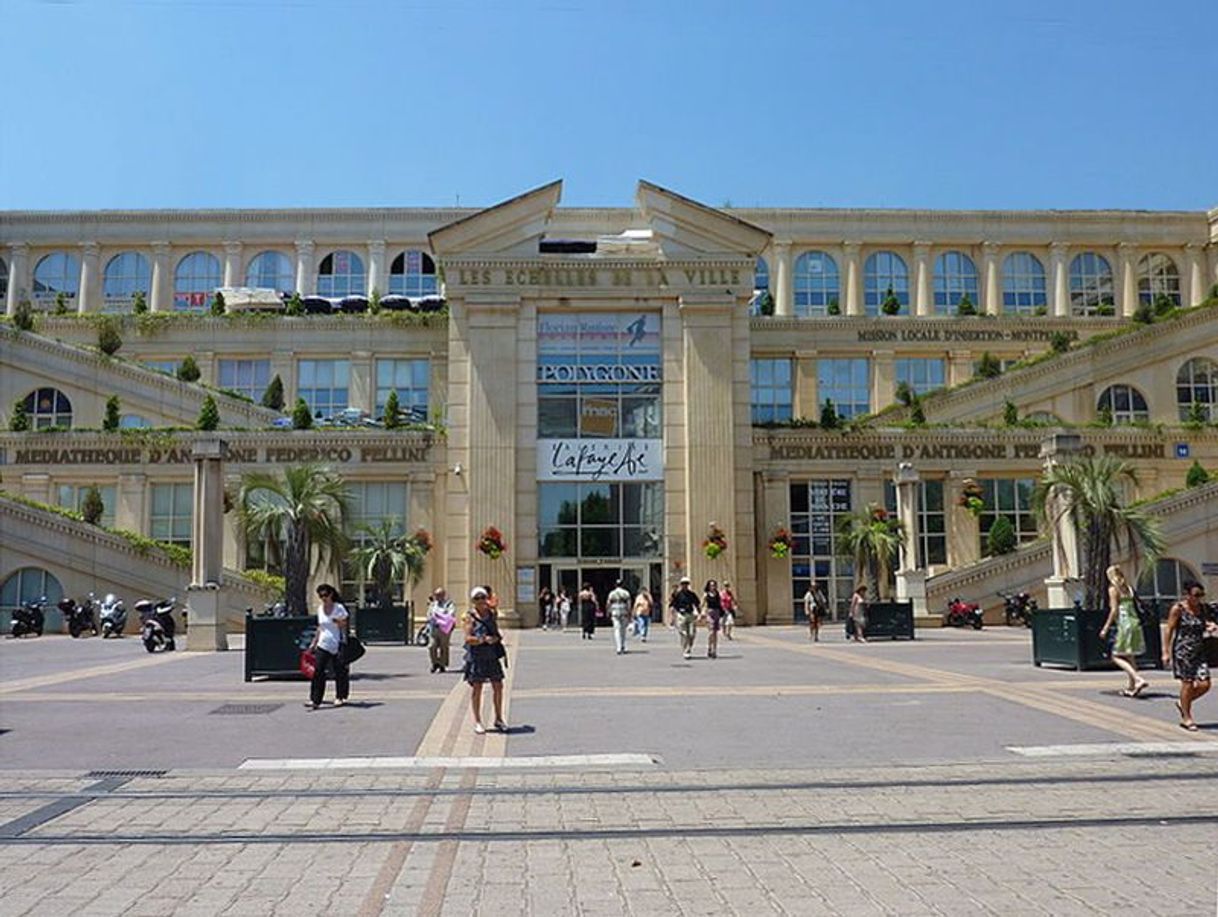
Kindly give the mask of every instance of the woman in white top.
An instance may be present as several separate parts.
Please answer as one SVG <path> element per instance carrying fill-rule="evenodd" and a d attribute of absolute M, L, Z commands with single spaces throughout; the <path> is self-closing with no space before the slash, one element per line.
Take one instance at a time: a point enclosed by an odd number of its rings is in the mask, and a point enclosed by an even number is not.
<path fill-rule="evenodd" d="M 325 583 L 318 585 L 316 592 L 321 601 L 317 614 L 317 629 L 310 647 L 316 659 L 310 694 L 310 702 L 305 705 L 308 709 L 315 710 L 320 706 L 324 698 L 327 666 L 332 666 L 336 685 L 336 705 L 341 706 L 347 702 L 349 695 L 349 665 L 343 660 L 342 645 L 346 638 L 349 619 L 348 612 L 338 599 L 338 593 L 332 585 Z"/>
<path fill-rule="evenodd" d="M 571 599 L 565 587 L 561 587 L 557 599 L 557 605 L 559 617 L 560 628 L 564 631 L 567 629 L 571 610 Z"/>

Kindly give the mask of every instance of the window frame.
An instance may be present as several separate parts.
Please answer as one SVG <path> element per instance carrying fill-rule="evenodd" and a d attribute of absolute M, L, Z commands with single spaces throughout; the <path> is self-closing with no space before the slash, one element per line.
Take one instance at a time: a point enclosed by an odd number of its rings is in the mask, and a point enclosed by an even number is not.
<path fill-rule="evenodd" d="M 1170 255 L 1163 252 L 1148 252 L 1139 259 L 1137 269 L 1138 302 L 1143 305 L 1152 305 L 1158 294 L 1163 293 L 1171 299 L 1177 308 L 1183 304 L 1181 281 L 1178 267 Z"/>
<path fill-rule="evenodd" d="M 318 264 L 316 280 L 317 296 L 333 299 L 340 299 L 352 296 L 367 296 L 367 275 L 364 260 L 357 252 L 349 249 L 336 249 L 324 256 Z M 340 257 L 350 257 L 358 267 L 358 271 L 349 268 L 340 273 L 335 270 L 335 266 Z"/>
<path fill-rule="evenodd" d="M 1003 260 L 1002 275 L 1003 293 L 1003 312 L 1009 314 L 1034 314 L 1048 310 L 1048 281 L 1043 262 L 1034 252 L 1020 250 L 1009 253 Z"/>
<path fill-rule="evenodd" d="M 1178 416 L 1181 421 L 1188 421 L 1191 405 L 1194 401 L 1201 404 L 1205 412 L 1207 422 L 1214 422 L 1218 417 L 1218 362 L 1203 356 L 1195 356 L 1185 361 L 1177 371 L 1175 385 Z M 1199 366 L 1207 374 L 1208 380 L 1204 382 L 1198 382 Z M 1181 396 L 1187 390 L 1190 400 L 1184 401 Z"/>
<path fill-rule="evenodd" d="M 80 258 L 73 253 L 59 250 L 47 253 L 36 264 L 33 274 L 33 302 L 39 305 L 54 305 L 60 292 L 64 293 L 69 303 L 75 304 L 79 292 L 80 270 Z M 40 278 L 39 273 L 54 258 L 58 273 Z M 44 292 L 38 289 L 40 284 L 50 286 Z M 55 286 L 61 282 L 62 288 Z"/>
<path fill-rule="evenodd" d="M 344 358 L 310 358 L 297 358 L 296 367 L 297 397 L 303 398 L 315 418 L 330 418 L 350 406 L 350 380 L 351 360 Z M 322 385 L 316 382 L 317 371 L 324 366 L 329 368 L 330 380 L 328 384 Z M 304 372 L 306 367 L 310 368 L 314 378 L 313 384 L 306 385 L 304 381 Z M 341 386 L 336 383 L 340 366 L 344 380 Z M 319 401 L 316 394 L 320 392 L 327 392 L 325 401 Z M 335 397 L 337 392 L 343 392 L 341 402 Z M 328 409 L 324 411 L 320 405 L 325 405 Z"/>
<path fill-rule="evenodd" d="M 113 255 L 107 262 L 102 274 L 103 310 L 109 312 L 121 312 L 131 308 L 136 294 L 141 293 L 146 297 L 150 294 L 152 274 L 151 262 L 142 252 L 134 250 L 124 250 Z"/>
<path fill-rule="evenodd" d="M 1070 314 L 1075 317 L 1095 317 L 1105 305 L 1115 307 L 1115 278 L 1109 259 L 1102 254 L 1094 251 L 1083 251 L 1074 256 L 1070 263 L 1068 271 L 1068 289 L 1070 301 Z"/>
<path fill-rule="evenodd" d="M 246 267 L 245 278 L 247 289 L 269 289 L 281 295 L 289 295 L 296 290 L 295 266 L 290 256 L 283 252 L 273 249 L 264 249 L 252 257 Z M 272 275 L 278 280 L 286 279 L 286 286 L 267 286 L 260 281 Z M 277 270 L 269 271 L 265 265 L 270 260 L 276 260 L 275 266 Z M 255 272 L 258 276 L 256 283 Z"/>
<path fill-rule="evenodd" d="M 750 359 L 750 418 L 753 425 L 790 421 L 793 417 L 794 397 L 794 361 L 789 357 L 755 357 Z M 785 368 L 785 383 L 776 371 Z"/>
<path fill-rule="evenodd" d="M 1104 388 L 1097 398 L 1096 405 L 1097 418 L 1106 409 L 1111 413 L 1113 425 L 1130 425 L 1149 422 L 1150 418 L 1148 403 L 1143 392 L 1134 385 L 1126 383 L 1112 383 Z M 1124 401 L 1125 407 L 1118 407 L 1118 401 Z M 1140 401 L 1141 407 L 1137 407 Z"/>
<path fill-rule="evenodd" d="M 980 312 L 980 281 L 975 262 L 967 253 L 961 250 L 954 249 L 942 252 L 935 259 L 933 269 L 933 307 L 936 315 L 958 315 L 959 303 L 964 294 L 968 294 L 974 309 Z"/>
<path fill-rule="evenodd" d="M 896 316 L 910 316 L 910 288 L 908 267 L 903 257 L 895 251 L 888 249 L 873 251 L 865 260 L 863 271 L 864 303 L 864 313 L 870 317 L 884 316 L 881 307 L 889 286 L 893 288 L 894 293 L 902 305 Z"/>
<path fill-rule="evenodd" d="M 73 424 L 74 410 L 70 397 L 56 386 L 40 386 L 27 394 L 24 399 L 31 430 L 35 431 L 61 427 L 70 430 Z M 46 411 L 39 409 L 44 393 L 49 393 L 53 400 L 52 410 Z"/>
<path fill-rule="evenodd" d="M 871 360 L 866 357 L 823 357 L 816 360 L 818 412 L 827 398 L 832 398 L 837 416 L 848 419 L 871 413 Z M 835 372 L 846 363 L 850 379 L 844 385 L 832 380 L 826 381 L 826 373 L 831 370 Z M 844 388 L 856 396 L 860 392 L 865 393 L 865 399 L 860 402 L 856 397 L 847 402 L 826 392 L 831 390 L 836 392 Z M 859 383 L 855 378 L 861 365 L 865 379 L 865 384 Z"/>
<path fill-rule="evenodd" d="M 795 260 L 793 270 L 794 315 L 799 318 L 828 316 L 830 303 L 836 302 L 840 313 L 841 292 L 840 273 L 836 261 L 829 253 L 822 250 L 810 250 L 801 253 Z M 820 270 L 812 270 L 812 265 L 818 265 Z"/>

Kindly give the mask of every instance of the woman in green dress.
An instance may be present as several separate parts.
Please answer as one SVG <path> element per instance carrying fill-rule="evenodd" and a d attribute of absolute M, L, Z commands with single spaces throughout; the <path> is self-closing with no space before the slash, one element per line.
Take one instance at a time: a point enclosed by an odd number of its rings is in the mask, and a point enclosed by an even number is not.
<path fill-rule="evenodd" d="M 1111 656 L 1113 663 L 1127 675 L 1127 687 L 1120 692 L 1124 697 L 1138 697 L 1150 684 L 1137 673 L 1136 657 L 1145 652 L 1145 642 L 1133 592 L 1120 567 L 1114 564 L 1105 571 L 1109 582 L 1109 614 L 1099 633 L 1102 640 L 1107 640 L 1109 631 L 1115 626 L 1116 630 Z"/>

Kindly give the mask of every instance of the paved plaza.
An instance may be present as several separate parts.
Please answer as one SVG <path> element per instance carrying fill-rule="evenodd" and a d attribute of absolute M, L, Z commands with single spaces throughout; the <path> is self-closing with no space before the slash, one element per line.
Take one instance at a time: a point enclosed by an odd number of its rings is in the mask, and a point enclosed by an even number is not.
<path fill-rule="evenodd" d="M 1120 698 L 1118 675 L 1034 668 L 1026 630 L 919 631 L 919 640 L 848 645 L 836 625 L 814 646 L 798 628 L 744 629 L 712 659 L 681 660 L 673 633 L 663 628 L 619 658 L 606 631 L 586 643 L 575 633 L 509 633 L 508 735 L 476 736 L 470 725 L 466 690 L 456 674 L 430 675 L 424 649 L 376 646 L 355 667 L 351 705 L 306 712 L 301 681 L 242 681 L 242 653 L 146 655 L 137 640 L 0 640 L 0 915 L 239 914 L 617 915 L 1214 913 L 1218 903 L 1214 842 L 1218 827 L 1218 727 L 1189 734 L 1176 727 L 1173 680 L 1160 671 L 1142 700 Z M 1198 721 L 1218 726 L 1218 704 L 1205 697 L 1198 705 Z"/>

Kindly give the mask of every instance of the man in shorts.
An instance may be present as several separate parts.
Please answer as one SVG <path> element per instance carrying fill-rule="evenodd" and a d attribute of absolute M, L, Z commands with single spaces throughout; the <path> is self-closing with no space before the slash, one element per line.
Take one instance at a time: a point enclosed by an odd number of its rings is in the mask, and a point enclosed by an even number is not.
<path fill-rule="evenodd" d="M 684 660 L 691 660 L 696 632 L 696 621 L 701 605 L 700 599 L 690 588 L 691 579 L 687 576 L 682 576 L 677 589 L 670 598 L 668 605 L 675 617 Z"/>

